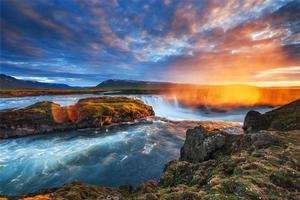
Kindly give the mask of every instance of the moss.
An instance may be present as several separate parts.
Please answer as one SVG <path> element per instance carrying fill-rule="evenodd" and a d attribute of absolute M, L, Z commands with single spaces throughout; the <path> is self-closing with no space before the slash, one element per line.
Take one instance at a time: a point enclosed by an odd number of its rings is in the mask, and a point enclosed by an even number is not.
<path fill-rule="evenodd" d="M 281 132 L 269 132 L 280 141 L 278 143 L 274 143 L 258 149 L 248 145 L 237 146 L 234 151 L 222 157 L 217 157 L 208 161 L 194 164 L 188 163 L 184 161 L 173 161 L 167 167 L 161 180 L 168 180 L 167 187 L 178 187 L 178 184 L 184 184 L 190 188 L 196 186 L 199 190 L 204 191 L 203 199 L 290 199 L 294 199 L 299 191 L 300 179 L 299 173 L 300 149 L 298 145 L 300 132 L 299 131 Z M 163 191 L 165 192 L 172 193 L 172 191 Z"/>
<path fill-rule="evenodd" d="M 178 187 L 172 188 L 172 191 L 170 192 L 162 192 L 161 195 L 161 199 L 170 200 L 183 200 L 181 199 L 190 200 L 201 200 L 204 194 L 194 189 L 189 188 L 182 186 L 184 187 Z"/>
<path fill-rule="evenodd" d="M 300 178 L 298 174 L 297 176 L 297 172 L 279 171 L 275 171 L 277 172 L 273 172 L 270 176 L 270 180 L 275 184 L 281 187 L 288 188 L 286 189 L 293 190 L 300 190 Z"/>
<path fill-rule="evenodd" d="M 176 185 L 183 183 L 190 183 L 190 182 L 192 179 L 191 175 L 193 172 L 192 168 L 192 164 L 187 162 L 183 162 L 173 161 L 172 163 L 171 161 L 167 167 L 169 169 L 163 174 L 160 180 L 160 185 L 163 187 L 168 187 Z"/>
<path fill-rule="evenodd" d="M 259 194 L 249 185 L 240 181 L 234 180 L 229 179 L 222 182 L 221 185 L 220 190 L 226 194 L 234 194 L 232 195 L 243 197 L 247 199 L 255 200 L 259 200 L 260 198 Z"/>
<path fill-rule="evenodd" d="M 120 114 L 129 113 L 142 113 L 146 111 L 152 116 L 153 112 L 150 106 L 145 105 L 142 101 L 135 99 L 124 97 L 117 97 L 111 98 L 107 97 L 103 97 L 101 98 L 91 98 L 80 100 L 77 105 L 81 108 L 82 116 L 82 118 L 92 118 L 90 117 L 98 118 L 104 115 L 113 115 L 117 113 L 120 115 Z"/>
<path fill-rule="evenodd" d="M 225 174 L 227 175 L 231 175 L 233 174 L 235 169 L 237 166 L 237 162 L 233 160 L 229 160 L 228 162 L 224 163 L 223 163 L 222 167 Z"/>

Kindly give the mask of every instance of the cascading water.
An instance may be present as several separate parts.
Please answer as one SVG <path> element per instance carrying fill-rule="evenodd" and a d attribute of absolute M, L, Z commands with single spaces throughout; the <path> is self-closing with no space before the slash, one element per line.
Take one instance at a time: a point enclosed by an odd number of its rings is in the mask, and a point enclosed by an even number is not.
<path fill-rule="evenodd" d="M 198 120 L 229 121 L 242 122 L 246 113 L 251 109 L 255 108 L 243 108 L 234 110 L 230 110 L 226 112 L 214 112 L 208 107 L 204 110 L 186 107 L 179 104 L 175 95 L 173 98 L 168 98 L 161 95 L 146 95 L 137 97 L 145 103 L 153 107 L 156 116 L 165 118 L 171 120 Z M 258 107 L 254 109 L 261 112 L 265 112 L 271 110 L 269 108 Z"/>
<path fill-rule="evenodd" d="M 201 119 L 201 116 L 194 111 L 194 110 L 187 108 L 181 107 L 178 102 L 176 96 L 172 98 L 166 98 L 162 96 L 154 95 L 152 96 L 143 96 L 139 97 L 143 102 L 153 107 L 156 116 L 161 117 L 163 117 L 172 120 L 194 120 Z"/>
<path fill-rule="evenodd" d="M 127 95 L 130 97 L 142 99 L 141 100 L 145 103 L 153 107 L 156 116 L 165 118 L 171 120 L 221 120 L 242 122 L 245 115 L 250 109 L 242 109 L 233 111 L 229 111 L 225 113 L 220 113 L 212 112 L 208 113 L 202 110 L 198 109 L 194 109 L 186 107 L 181 106 L 178 102 L 176 96 L 172 98 L 167 98 L 161 95 Z M 104 94 L 82 94 L 80 95 L 57 95 L 37 96 L 29 97 L 7 98 L 0 98 L 0 109 L 16 108 L 20 108 L 25 107 L 40 101 L 51 101 L 59 104 L 63 106 L 71 105 L 76 103 L 79 99 L 91 97 L 100 97 Z M 270 110 L 270 108 L 256 108 L 256 110 L 264 112 Z M 111 95 L 114 96 L 122 96 L 120 95 Z"/>

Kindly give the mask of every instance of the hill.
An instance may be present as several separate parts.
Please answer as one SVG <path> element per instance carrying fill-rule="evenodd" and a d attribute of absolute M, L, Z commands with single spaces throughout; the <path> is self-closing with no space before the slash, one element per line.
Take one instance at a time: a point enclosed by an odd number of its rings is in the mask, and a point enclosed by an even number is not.
<path fill-rule="evenodd" d="M 0 89 L 2 90 L 21 89 L 76 89 L 66 84 L 48 83 L 44 83 L 35 81 L 23 80 L 17 79 L 13 77 L 4 74 L 0 74 Z"/>
<path fill-rule="evenodd" d="M 125 90 L 128 89 L 154 89 L 152 90 L 158 89 L 165 88 L 174 84 L 175 83 L 163 82 L 145 81 L 129 80 L 111 79 L 104 81 L 97 85 L 96 87 L 99 88 L 105 88 Z"/>

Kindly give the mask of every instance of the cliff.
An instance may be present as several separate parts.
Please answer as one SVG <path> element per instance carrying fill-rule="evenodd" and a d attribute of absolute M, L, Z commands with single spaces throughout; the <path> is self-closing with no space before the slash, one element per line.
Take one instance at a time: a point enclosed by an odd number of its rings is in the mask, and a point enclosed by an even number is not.
<path fill-rule="evenodd" d="M 58 104 L 46 101 L 37 103 L 22 109 L 9 109 L 0 111 L 0 139 L 12 137 L 27 136 L 27 135 L 40 134 L 55 131 L 62 131 L 80 128 L 95 128 L 116 123 L 128 122 L 154 115 L 154 112 L 151 106 L 145 105 L 142 101 L 135 99 L 124 97 L 101 97 L 99 98 L 88 98 L 79 100 L 75 105 L 63 107 Z"/>

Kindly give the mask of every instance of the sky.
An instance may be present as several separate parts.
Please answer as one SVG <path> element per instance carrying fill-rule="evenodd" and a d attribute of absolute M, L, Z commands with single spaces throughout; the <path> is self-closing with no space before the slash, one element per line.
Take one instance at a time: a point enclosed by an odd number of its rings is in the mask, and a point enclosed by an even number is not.
<path fill-rule="evenodd" d="M 123 79 L 179 82 L 203 84 L 222 84 L 243 83 L 267 86 L 284 85 L 300 85 L 300 0 L 183 0 L 33 0 L 0 0 L 1 6 L 1 44 L 0 72 L 18 78 L 46 82 L 64 83 L 75 86 L 93 86 L 107 79 Z"/>

